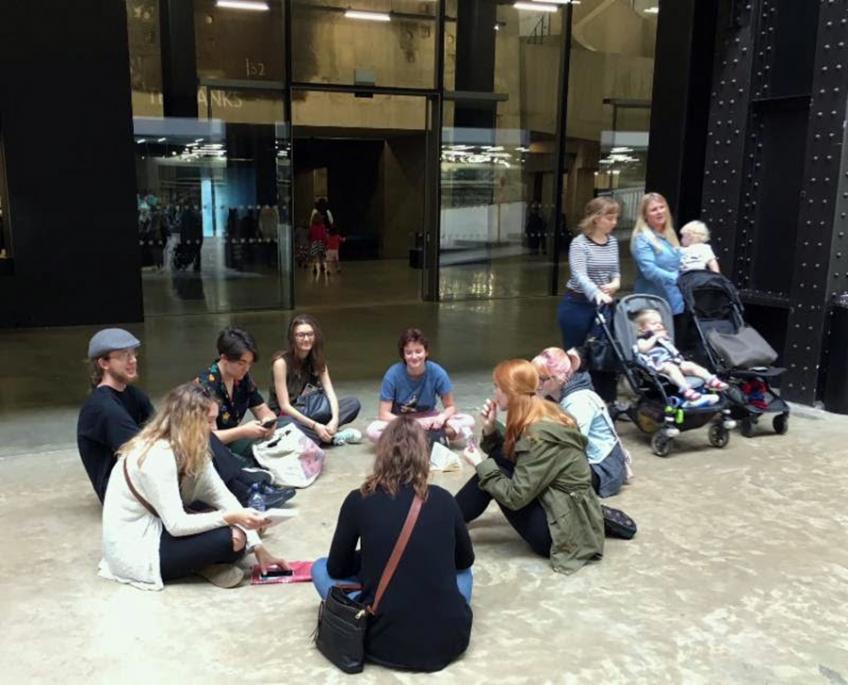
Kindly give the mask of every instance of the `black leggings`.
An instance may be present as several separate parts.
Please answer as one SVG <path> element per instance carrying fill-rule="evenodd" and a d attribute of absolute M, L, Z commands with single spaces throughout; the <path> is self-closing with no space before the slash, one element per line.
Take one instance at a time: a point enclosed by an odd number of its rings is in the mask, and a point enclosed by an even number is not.
<path fill-rule="evenodd" d="M 244 550 L 234 551 L 231 527 L 226 526 L 195 535 L 177 537 L 172 536 L 163 528 L 160 539 L 160 570 L 163 581 L 185 577 L 208 565 L 218 563 L 233 563 L 243 556 Z"/>
<path fill-rule="evenodd" d="M 535 499 L 520 510 L 512 510 L 499 503 L 498 504 L 508 522 L 530 546 L 537 555 L 549 558 L 552 542 L 545 512 L 539 500 Z M 455 496 L 466 523 L 478 518 L 485 510 L 493 497 L 479 487 L 479 477 L 475 474 Z M 492 455 L 502 472 L 511 478 L 514 470 L 514 464 L 504 458 L 499 452 Z"/>

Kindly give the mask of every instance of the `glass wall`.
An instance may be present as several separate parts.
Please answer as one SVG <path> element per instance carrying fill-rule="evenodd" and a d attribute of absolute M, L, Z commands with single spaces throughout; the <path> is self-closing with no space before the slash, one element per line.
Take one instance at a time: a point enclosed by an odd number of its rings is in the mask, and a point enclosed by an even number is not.
<path fill-rule="evenodd" d="M 645 185 L 658 7 L 658 0 L 584 0 L 573 8 L 563 186 L 563 203 L 566 226 L 576 228 L 587 202 L 597 195 L 610 195 L 619 201 L 622 209 L 616 234 L 619 240 L 622 265 L 622 288 L 632 287 L 633 272 L 628 243 Z M 561 284 L 568 278 L 564 269 Z"/>
<path fill-rule="evenodd" d="M 565 8 L 556 6 L 552 12 L 477 1 L 474 12 L 453 0 L 448 3 L 445 48 L 445 80 L 447 90 L 443 119 L 441 182 L 440 293 L 442 299 L 482 298 L 548 294 L 553 262 L 553 232 L 556 226 L 555 205 L 557 167 L 555 151 L 559 105 L 558 97 Z"/>
<path fill-rule="evenodd" d="M 142 260 L 142 279 L 146 314 L 171 314 L 230 311 L 291 306 L 290 133 L 285 106 L 282 5 L 274 2 L 263 12 L 219 8 L 213 0 L 195 0 L 193 13 L 177 29 L 194 38 L 195 52 L 188 64 L 197 72 L 197 112 L 195 117 L 164 117 L 163 66 L 158 2 L 129 1 L 128 6 L 136 156 L 139 244 Z"/>
<path fill-rule="evenodd" d="M 658 4 L 655 0 L 592 0 L 513 3 L 494 0 L 444 0 L 445 17 L 437 0 L 290 0 L 227 0 L 193 0 L 188 42 L 162 46 L 159 0 L 127 0 L 132 92 L 139 186 L 139 231 L 147 312 L 158 313 L 291 306 L 300 274 L 294 270 L 292 223 L 307 224 L 319 188 L 334 186 L 335 210 L 352 233 L 346 247 L 352 259 L 396 261 L 379 268 L 420 270 L 395 274 L 403 292 L 422 275 L 424 297 L 447 300 L 548 295 L 565 282 L 567 244 L 587 202 L 598 194 L 614 195 L 624 207 L 618 234 L 624 248 L 644 189 Z M 164 117 L 163 81 L 191 43 L 198 104 L 196 117 Z M 337 159 L 343 148 L 375 168 L 338 185 L 348 171 Z M 367 198 L 350 190 L 366 183 L 374 187 Z M 291 142 L 295 137 L 304 156 L 298 168 Z M 624 263 L 624 286 L 630 283 L 632 269 Z M 350 213 L 355 201 L 365 209 Z"/>

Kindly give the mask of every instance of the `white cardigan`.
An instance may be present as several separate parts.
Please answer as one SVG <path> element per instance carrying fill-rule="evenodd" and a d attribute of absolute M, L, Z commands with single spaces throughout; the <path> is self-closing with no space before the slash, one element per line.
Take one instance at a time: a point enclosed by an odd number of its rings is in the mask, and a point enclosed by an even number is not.
<path fill-rule="evenodd" d="M 122 459 L 118 460 L 111 475 L 104 500 L 102 533 L 103 557 L 98 568 L 101 576 L 148 590 L 161 590 L 163 586 L 160 570 L 159 546 L 163 527 L 174 537 L 193 535 L 228 525 L 223 518 L 224 512 L 241 509 L 241 504 L 226 487 L 209 461 L 195 478 L 185 477 L 180 488 L 175 456 L 167 441 L 158 441 L 149 450 L 141 468 L 138 467 L 139 449 L 126 456 L 129 475 L 135 488 L 158 513 L 159 518 L 150 513 L 132 493 L 126 482 Z M 185 513 L 184 505 L 198 500 L 202 501 L 216 510 L 208 513 Z M 255 531 L 247 531 L 248 549 L 260 542 Z"/>

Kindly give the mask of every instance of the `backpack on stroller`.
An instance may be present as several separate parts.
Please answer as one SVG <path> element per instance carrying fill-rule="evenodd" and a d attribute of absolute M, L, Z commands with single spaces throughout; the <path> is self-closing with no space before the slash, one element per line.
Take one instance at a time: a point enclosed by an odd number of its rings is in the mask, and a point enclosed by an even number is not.
<path fill-rule="evenodd" d="M 737 289 L 726 276 L 708 271 L 691 271 L 681 275 L 678 280 L 687 313 L 697 334 L 694 341 L 696 346 L 691 352 L 698 357 L 707 368 L 725 378 L 732 385 L 727 394 L 730 401 L 731 415 L 740 422 L 742 435 L 750 438 L 759 419 L 765 413 L 777 414 L 772 421 L 774 430 L 780 435 L 788 431 L 789 406 L 769 385 L 782 375 L 786 369 L 772 366 L 778 355 L 756 330 L 746 324 L 743 317 L 744 307 Z"/>
<path fill-rule="evenodd" d="M 674 437 L 683 432 L 703 427 L 709 423 L 708 438 L 711 445 L 722 448 L 729 443 L 729 431 L 736 423 L 731 419 L 726 399 L 721 398 L 714 404 L 699 407 L 683 404 L 677 394 L 678 390 L 669 379 L 641 361 L 634 351 L 637 340 L 637 334 L 633 319 L 638 312 L 644 309 L 653 309 L 659 312 L 670 336 L 674 333 L 673 319 L 669 305 L 660 297 L 645 294 L 629 295 L 618 302 L 614 317 L 614 336 L 602 315 L 596 315 L 596 321 L 615 351 L 626 379 L 637 398 L 626 413 L 642 431 L 651 435 L 651 446 L 656 455 L 665 457 L 670 453 Z M 703 382 L 699 379 L 691 378 L 693 387 Z"/>

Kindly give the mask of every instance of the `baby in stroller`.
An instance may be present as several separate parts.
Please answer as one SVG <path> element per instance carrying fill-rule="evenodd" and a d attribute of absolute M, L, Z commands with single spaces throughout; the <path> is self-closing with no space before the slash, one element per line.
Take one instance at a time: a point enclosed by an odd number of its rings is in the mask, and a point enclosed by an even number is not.
<path fill-rule="evenodd" d="M 729 386 L 713 374 L 698 364 L 684 359 L 672 342 L 664 325 L 660 312 L 653 309 L 643 309 L 637 313 L 634 319 L 638 332 L 636 347 L 640 360 L 655 370 L 668 376 L 679 389 L 681 396 L 688 406 L 704 406 L 716 403 L 719 398 L 713 394 L 703 394 L 690 387 L 684 375 L 699 377 L 704 380 L 707 388 L 712 390 L 725 391 Z"/>

